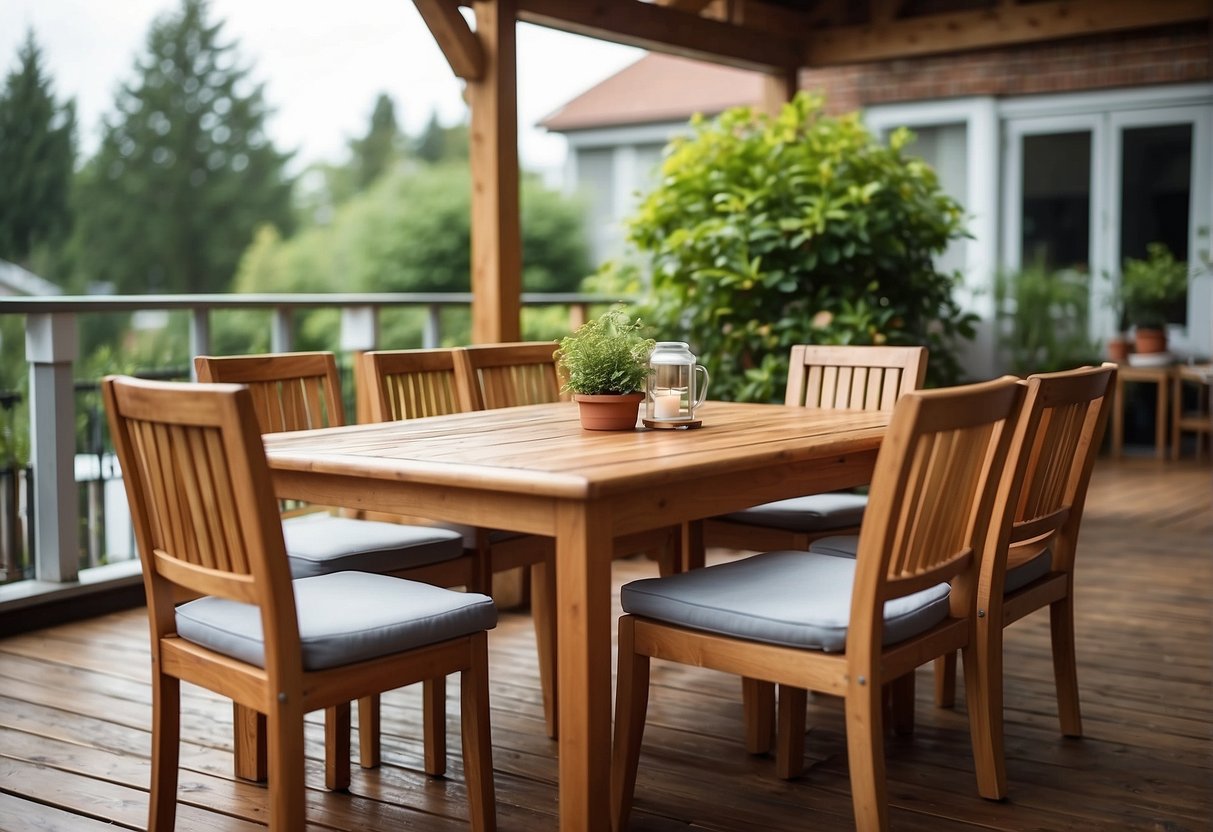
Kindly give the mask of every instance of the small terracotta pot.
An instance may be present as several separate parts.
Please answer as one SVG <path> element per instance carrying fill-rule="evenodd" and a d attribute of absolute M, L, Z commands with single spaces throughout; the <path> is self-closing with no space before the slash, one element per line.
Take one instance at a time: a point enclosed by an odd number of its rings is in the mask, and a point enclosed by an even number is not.
<path fill-rule="evenodd" d="M 1166 331 L 1163 329 L 1138 327 L 1135 331 L 1135 352 L 1140 353 L 1157 353 L 1166 351 L 1167 344 Z"/>
<path fill-rule="evenodd" d="M 1119 335 L 1108 339 L 1106 343 L 1106 352 L 1108 360 L 1120 363 L 1126 363 L 1129 351 L 1129 345 L 1127 339 Z"/>
<path fill-rule="evenodd" d="M 644 399 L 644 393 L 637 392 L 628 394 L 593 395 L 585 394 L 574 394 L 572 399 L 578 403 L 581 426 L 587 430 L 631 430 L 636 427 L 639 405 Z"/>

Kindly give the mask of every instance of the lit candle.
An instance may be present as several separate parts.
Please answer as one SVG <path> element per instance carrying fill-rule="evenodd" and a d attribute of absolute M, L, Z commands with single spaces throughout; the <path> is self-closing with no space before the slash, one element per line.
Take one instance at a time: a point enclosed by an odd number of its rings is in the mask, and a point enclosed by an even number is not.
<path fill-rule="evenodd" d="M 679 393 L 669 393 L 667 394 L 658 394 L 654 395 L 654 406 L 653 411 L 655 419 L 677 419 L 680 415 L 680 401 L 681 397 Z"/>

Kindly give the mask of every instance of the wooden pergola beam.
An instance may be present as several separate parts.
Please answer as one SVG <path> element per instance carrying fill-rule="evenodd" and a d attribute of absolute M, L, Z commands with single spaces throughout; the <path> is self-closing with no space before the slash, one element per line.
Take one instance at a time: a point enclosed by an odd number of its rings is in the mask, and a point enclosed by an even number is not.
<path fill-rule="evenodd" d="M 802 41 L 789 34 L 766 33 L 720 21 L 709 19 L 655 4 L 639 2 L 586 3 L 563 0 L 518 0 L 518 19 L 564 31 L 667 53 L 760 71 L 779 70 L 799 65 L 802 58 Z"/>
<path fill-rule="evenodd" d="M 477 81 L 483 77 L 485 69 L 485 56 L 479 40 L 459 11 L 459 4 L 454 0 L 414 0 L 415 6 L 456 76 L 467 81 Z"/>
<path fill-rule="evenodd" d="M 994 8 L 894 20 L 882 24 L 823 28 L 808 33 L 803 64 L 816 67 L 901 58 L 930 54 L 959 52 L 1010 45 L 1092 35 L 1123 30 L 1209 20 L 1209 0 L 1059 0 L 1054 2 L 1013 5 L 1001 4 Z"/>

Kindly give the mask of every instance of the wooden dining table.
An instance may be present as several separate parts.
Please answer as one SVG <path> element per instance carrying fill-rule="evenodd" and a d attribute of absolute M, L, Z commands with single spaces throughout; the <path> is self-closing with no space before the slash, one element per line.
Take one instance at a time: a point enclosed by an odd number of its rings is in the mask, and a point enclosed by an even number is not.
<path fill-rule="evenodd" d="M 889 413 L 814 409 L 778 405 L 708 402 L 700 409 L 701 429 L 590 432 L 580 428 L 575 404 L 564 402 L 383 423 L 265 435 L 265 445 L 278 496 L 329 505 L 396 513 L 555 537 L 556 556 L 559 719 L 559 826 L 565 832 L 609 829 L 609 768 L 611 737 L 611 564 L 615 537 L 692 521 L 774 500 L 868 483 Z"/>

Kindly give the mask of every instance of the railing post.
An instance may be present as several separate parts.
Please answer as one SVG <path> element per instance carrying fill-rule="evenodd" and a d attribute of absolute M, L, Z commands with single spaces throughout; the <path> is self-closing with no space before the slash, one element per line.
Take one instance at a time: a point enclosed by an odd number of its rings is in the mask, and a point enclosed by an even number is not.
<path fill-rule="evenodd" d="M 75 314 L 45 313 L 28 315 L 26 321 L 26 353 L 30 366 L 30 435 L 35 488 L 33 496 L 35 523 L 35 578 L 46 581 L 67 582 L 77 578 L 80 553 L 79 548 L 78 498 L 75 476 L 75 403 L 72 368 L 78 352 Z"/>
<path fill-rule="evenodd" d="M 431 304 L 426 307 L 427 312 L 423 332 L 423 347 L 429 349 L 437 348 L 441 340 L 441 306 L 437 304 Z"/>
<path fill-rule="evenodd" d="M 354 381 L 355 420 L 359 423 L 369 422 L 369 404 L 366 392 L 367 380 L 361 377 L 363 370 L 361 357 L 364 352 L 375 349 L 378 345 L 379 335 L 378 308 L 373 306 L 343 307 L 341 313 L 340 348 L 350 356 Z"/>
<path fill-rule="evenodd" d="M 276 307 L 273 312 L 271 326 L 271 352 L 288 352 L 292 350 L 293 341 L 292 328 L 293 315 L 291 307 Z"/>
<path fill-rule="evenodd" d="M 197 381 L 192 359 L 196 356 L 210 354 L 210 342 L 209 309 L 202 307 L 196 307 L 191 311 L 190 322 L 189 342 L 190 354 L 190 373 L 192 381 Z"/>

